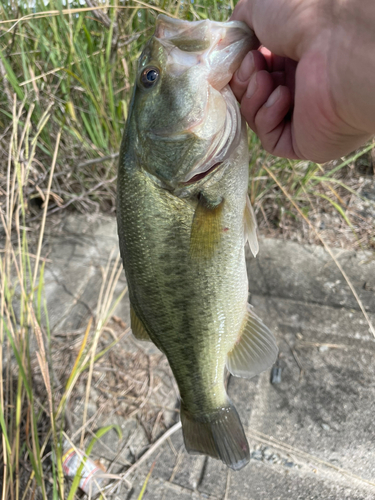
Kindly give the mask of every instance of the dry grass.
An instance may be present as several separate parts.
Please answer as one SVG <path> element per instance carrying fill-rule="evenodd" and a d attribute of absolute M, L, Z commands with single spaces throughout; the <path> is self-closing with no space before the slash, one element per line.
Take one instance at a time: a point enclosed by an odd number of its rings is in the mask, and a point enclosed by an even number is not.
<path fill-rule="evenodd" d="M 46 121 L 34 145 L 35 151 L 24 189 L 27 224 L 40 223 L 43 216 L 43 206 L 48 195 L 48 220 L 52 214 L 75 210 L 83 213 L 114 212 L 117 155 L 126 118 L 137 58 L 145 42 L 152 32 L 156 15 L 161 11 L 192 20 L 208 17 L 219 20 L 228 18 L 232 6 L 221 0 L 203 0 L 197 4 L 157 0 L 147 3 L 138 0 L 109 2 L 106 8 L 94 9 L 96 4 L 91 0 L 87 0 L 86 6 L 70 1 L 70 9 L 60 10 L 59 0 L 51 1 L 47 9 L 42 0 L 37 0 L 34 12 L 11 3 L 0 7 L 0 90 L 0 127 L 3 131 L 0 135 L 0 186 L 6 186 L 9 141 L 13 128 L 13 112 L 14 94 L 23 106 L 17 120 L 19 133 L 29 128 L 35 133 L 45 117 Z M 374 150 L 372 146 L 359 152 L 353 159 L 341 160 L 322 166 L 309 162 L 297 162 L 274 158 L 263 151 L 255 135 L 251 134 L 249 138 L 252 155 L 250 170 L 252 180 L 249 188 L 256 211 L 261 232 L 266 235 L 318 243 L 314 234 L 293 209 L 277 185 L 263 169 L 263 164 L 273 172 L 303 212 L 331 245 L 356 248 L 374 248 L 375 189 L 374 184 Z M 51 188 L 48 193 L 49 170 L 59 130 L 61 137 Z M 25 127 L 29 116 L 29 127 Z"/>
<path fill-rule="evenodd" d="M 119 445 L 114 456 L 104 464 L 108 480 L 115 481 L 134 464 L 149 445 L 156 442 L 176 419 L 176 386 L 165 358 L 159 353 L 148 351 L 133 340 L 126 325 L 113 314 L 118 298 L 113 294 L 122 267 L 110 256 L 104 269 L 102 287 L 98 292 L 98 308 L 84 333 L 66 332 L 66 336 L 50 336 L 48 322 L 48 312 L 43 290 L 45 258 L 43 248 L 45 228 L 53 214 L 61 215 L 72 209 L 82 212 L 115 211 L 116 160 L 139 51 L 151 32 L 157 12 L 165 10 L 177 17 L 227 19 L 230 8 L 224 1 L 204 0 L 199 5 L 156 0 L 148 5 L 138 0 L 111 2 L 108 8 L 94 9 L 90 0 L 84 10 L 78 3 L 62 12 L 60 2 L 52 2 L 47 12 L 43 2 L 36 1 L 36 15 L 12 2 L 0 6 L 0 249 L 0 422 L 2 433 L 1 461 L 4 466 L 1 486 L 2 498 L 17 500 L 78 498 L 78 479 L 67 481 L 62 472 L 62 444 L 66 438 L 89 454 L 94 445 L 108 446 L 106 439 L 115 429 Z M 250 192 L 262 234 L 317 243 L 316 229 L 323 235 L 325 241 L 334 246 L 374 248 L 375 221 L 374 148 L 370 145 L 351 158 L 321 167 L 312 163 L 281 160 L 266 155 L 254 135 L 249 135 L 252 154 Z M 136 426 L 124 439 L 116 421 L 134 422 Z"/>
<path fill-rule="evenodd" d="M 43 289 L 45 260 L 42 251 L 52 180 L 61 141 L 58 133 L 49 172 L 42 218 L 38 231 L 29 237 L 26 199 L 24 193 L 35 156 L 33 145 L 50 117 L 46 116 L 34 133 L 31 126 L 32 114 L 31 110 L 21 133 L 16 125 L 24 106 L 15 100 L 13 110 L 13 127 L 9 145 L 9 159 L 4 193 L 5 197 L 0 214 L 2 231 L 5 236 L 0 253 L 0 377 L 0 422 L 2 433 L 0 461 L 3 465 L 1 484 L 2 498 L 17 499 L 78 498 L 79 470 L 72 483 L 66 481 L 62 468 L 63 442 L 67 440 L 87 454 L 114 428 L 122 439 L 121 428 L 111 422 L 117 415 L 124 421 L 132 421 L 143 428 L 144 441 L 131 444 L 131 437 L 122 442 L 121 453 L 106 465 L 106 480 L 119 479 L 118 472 L 129 467 L 145 447 L 156 440 L 172 422 L 175 414 L 176 389 L 167 362 L 161 354 L 147 354 L 142 348 L 134 347 L 127 325 L 112 314 L 126 292 L 126 288 L 118 298 L 114 294 L 119 278 L 123 271 L 118 256 L 114 260 L 110 254 L 106 267 L 102 271 L 102 285 L 98 293 L 97 313 L 90 320 L 85 331 L 77 335 L 68 333 L 63 338 L 49 335 L 48 312 Z M 29 251 L 31 238 L 34 242 L 35 251 Z M 170 380 L 170 386 L 161 383 L 162 378 Z M 167 399 L 172 401 L 170 409 L 164 406 Z M 122 458 L 129 448 L 128 461 Z M 117 474 L 110 473 L 114 467 Z"/>
<path fill-rule="evenodd" d="M 251 181 L 249 187 L 250 194 L 256 213 L 260 231 L 265 236 L 283 238 L 309 244 L 322 244 L 315 231 L 318 231 L 328 245 L 335 247 L 375 250 L 375 151 L 373 142 L 346 158 L 333 161 L 322 166 L 311 162 L 297 162 L 272 157 L 264 153 L 255 140 L 251 137 L 252 160 L 250 166 Z M 310 223 L 306 221 L 292 204 L 291 199 Z M 278 182 L 270 176 L 269 172 L 273 173 Z"/>

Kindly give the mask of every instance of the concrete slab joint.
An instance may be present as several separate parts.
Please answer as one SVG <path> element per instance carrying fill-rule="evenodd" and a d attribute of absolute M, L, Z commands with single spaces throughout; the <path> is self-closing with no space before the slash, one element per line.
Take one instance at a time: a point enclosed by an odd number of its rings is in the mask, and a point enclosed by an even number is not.
<path fill-rule="evenodd" d="M 322 500 L 375 500 L 375 425 L 374 412 L 375 388 L 374 375 L 375 339 L 353 295 L 338 268 L 324 249 L 281 240 L 261 239 L 259 257 L 247 261 L 250 299 L 256 312 L 276 335 L 280 350 L 278 364 L 281 370 L 280 384 L 270 384 L 270 372 L 250 380 L 230 378 L 229 392 L 246 427 L 251 449 L 251 464 L 238 473 L 229 472 L 220 462 L 186 454 L 180 431 L 164 444 L 143 499 L 191 499 L 195 498 L 245 500 Z M 95 309 L 101 278 L 100 266 L 106 264 L 111 247 L 117 252 L 117 231 L 114 218 L 104 217 L 90 224 L 84 216 L 68 218 L 60 235 L 49 239 L 51 265 L 46 270 L 46 290 L 53 334 L 82 329 Z M 335 255 L 354 286 L 371 320 L 375 325 L 375 260 L 371 253 L 334 250 Z M 154 457 L 138 468 L 132 479 L 134 487 L 124 498 L 136 499 Z M 126 296 L 116 310 L 116 315 L 129 325 L 129 306 Z M 123 275 L 118 289 L 127 286 Z M 135 426 L 133 419 L 127 428 Z M 123 460 L 131 460 L 129 454 Z"/>

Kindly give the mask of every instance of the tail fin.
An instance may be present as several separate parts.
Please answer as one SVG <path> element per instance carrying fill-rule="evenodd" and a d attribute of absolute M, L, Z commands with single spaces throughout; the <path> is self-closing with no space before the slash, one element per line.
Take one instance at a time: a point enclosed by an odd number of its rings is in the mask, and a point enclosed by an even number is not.
<path fill-rule="evenodd" d="M 238 414 L 234 407 L 228 399 L 227 405 L 204 417 L 191 414 L 188 410 L 181 405 L 181 418 L 183 434 L 186 449 L 190 453 L 204 454 L 223 461 L 226 465 L 234 470 L 240 470 L 249 462 L 250 456 L 248 443 Z"/>

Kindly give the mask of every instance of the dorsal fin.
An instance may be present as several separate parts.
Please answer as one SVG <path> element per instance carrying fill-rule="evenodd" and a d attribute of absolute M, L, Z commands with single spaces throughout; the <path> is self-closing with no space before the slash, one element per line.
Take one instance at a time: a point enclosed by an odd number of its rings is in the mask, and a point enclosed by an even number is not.
<path fill-rule="evenodd" d="M 254 313 L 249 303 L 247 313 L 240 336 L 232 349 L 227 355 L 226 366 L 232 375 L 245 378 L 250 378 L 271 367 L 277 359 L 278 349 L 274 336 L 258 317 Z"/>
<path fill-rule="evenodd" d="M 259 247 L 256 230 L 257 230 L 257 224 L 255 215 L 248 195 L 246 197 L 246 203 L 244 217 L 245 245 L 248 240 L 252 254 L 255 258 L 259 250 Z"/>
<path fill-rule="evenodd" d="M 190 256 L 194 259 L 203 259 L 212 257 L 219 242 L 223 231 L 222 224 L 222 211 L 224 203 L 224 199 L 214 205 L 207 200 L 202 193 L 199 197 L 192 224 L 190 240 Z"/>
<path fill-rule="evenodd" d="M 132 305 L 130 305 L 131 328 L 133 334 L 138 340 L 147 341 L 152 341 L 149 336 L 144 326 L 142 321 L 139 319 L 134 310 Z"/>

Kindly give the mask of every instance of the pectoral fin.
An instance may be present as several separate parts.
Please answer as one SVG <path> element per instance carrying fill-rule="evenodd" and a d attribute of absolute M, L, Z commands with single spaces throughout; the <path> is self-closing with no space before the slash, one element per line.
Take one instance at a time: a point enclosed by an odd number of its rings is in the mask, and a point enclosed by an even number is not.
<path fill-rule="evenodd" d="M 254 313 L 249 303 L 248 310 L 244 324 L 238 340 L 232 350 L 227 354 L 226 366 L 232 375 L 245 378 L 250 378 L 271 367 L 277 359 L 278 349 L 275 339 L 272 333 Z"/>
<path fill-rule="evenodd" d="M 246 197 L 246 203 L 244 217 L 245 245 L 248 240 L 252 254 L 255 258 L 259 250 L 259 246 L 256 232 L 257 226 L 256 219 L 248 194 Z"/>
<path fill-rule="evenodd" d="M 206 258 L 212 257 L 219 242 L 223 231 L 222 224 L 222 212 L 224 203 L 224 199 L 214 205 L 207 200 L 204 195 L 200 195 L 193 219 L 190 240 L 190 254 L 193 259 Z"/>
<path fill-rule="evenodd" d="M 146 341 L 151 341 L 151 340 L 142 322 L 138 317 L 135 312 L 131 304 L 130 307 L 131 327 L 133 335 L 139 340 Z"/>

